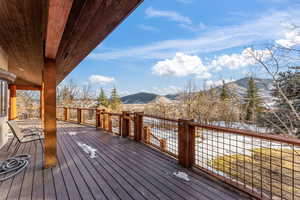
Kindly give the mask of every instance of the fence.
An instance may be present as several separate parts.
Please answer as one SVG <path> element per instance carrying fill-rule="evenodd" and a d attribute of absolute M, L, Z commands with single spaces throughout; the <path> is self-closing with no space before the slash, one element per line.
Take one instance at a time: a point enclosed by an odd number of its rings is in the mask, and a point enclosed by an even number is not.
<path fill-rule="evenodd" d="M 92 109 L 89 114 L 94 116 L 86 118 L 91 119 L 96 126 L 105 130 L 124 137 L 128 137 L 148 145 L 177 159 L 180 165 L 184 167 L 192 167 L 197 168 L 249 194 L 253 197 L 259 199 L 300 199 L 300 140 L 277 135 L 267 134 L 261 134 L 244 130 L 232 129 L 222 127 L 205 125 L 188 120 L 177 120 L 164 118 L 148 115 L 141 113 L 131 113 L 127 112 L 119 113 L 110 113 L 103 110 Z M 64 108 L 64 115 L 68 114 L 68 108 Z M 63 119 L 70 120 L 69 116 L 64 116 Z M 77 123 L 83 123 L 81 120 Z"/>

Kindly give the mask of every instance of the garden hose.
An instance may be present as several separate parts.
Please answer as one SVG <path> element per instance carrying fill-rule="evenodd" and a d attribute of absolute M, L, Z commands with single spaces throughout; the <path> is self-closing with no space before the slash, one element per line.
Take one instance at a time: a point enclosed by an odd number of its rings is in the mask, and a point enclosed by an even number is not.
<path fill-rule="evenodd" d="M 20 155 L 14 156 L 9 158 L 2 162 L 0 162 L 0 182 L 7 180 L 15 176 L 25 169 L 28 165 L 30 157 L 30 155 L 22 154 Z M 2 177 L 4 178 L 1 178 Z"/>

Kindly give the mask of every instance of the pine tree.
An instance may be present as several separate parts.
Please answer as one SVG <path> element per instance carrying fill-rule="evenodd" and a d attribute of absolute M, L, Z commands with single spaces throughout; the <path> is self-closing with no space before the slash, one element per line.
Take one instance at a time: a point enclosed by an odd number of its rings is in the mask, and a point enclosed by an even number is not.
<path fill-rule="evenodd" d="M 223 79 L 222 86 L 222 90 L 220 95 L 220 99 L 223 101 L 228 99 L 229 97 L 228 91 L 226 85 L 225 81 Z"/>
<path fill-rule="evenodd" d="M 117 92 L 117 90 L 115 86 L 114 86 L 111 92 L 110 105 L 112 110 L 116 110 L 120 105 L 121 104 L 121 100 L 118 95 Z"/>
<path fill-rule="evenodd" d="M 261 112 L 262 112 L 261 99 L 258 93 L 258 89 L 256 86 L 255 81 L 253 77 L 250 77 L 248 80 L 248 84 L 247 93 L 245 101 L 246 113 L 245 119 L 248 121 L 255 121 Z"/>
<path fill-rule="evenodd" d="M 104 90 L 102 89 L 104 88 L 101 88 L 100 93 L 98 99 L 98 103 L 97 101 L 98 105 L 99 106 L 108 107 L 109 105 L 109 101 L 105 94 Z"/>

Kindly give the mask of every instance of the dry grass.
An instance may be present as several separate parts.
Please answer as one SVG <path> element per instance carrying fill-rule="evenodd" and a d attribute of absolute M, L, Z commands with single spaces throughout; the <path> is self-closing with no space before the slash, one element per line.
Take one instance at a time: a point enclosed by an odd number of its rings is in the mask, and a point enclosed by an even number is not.
<path fill-rule="evenodd" d="M 294 151 L 290 149 L 281 149 L 260 148 L 252 149 L 252 154 L 249 156 L 240 154 L 221 156 L 215 159 L 210 163 L 213 168 L 223 172 L 233 179 L 250 187 L 258 191 L 262 191 L 266 195 L 271 197 L 274 199 L 300 199 L 300 151 Z"/>

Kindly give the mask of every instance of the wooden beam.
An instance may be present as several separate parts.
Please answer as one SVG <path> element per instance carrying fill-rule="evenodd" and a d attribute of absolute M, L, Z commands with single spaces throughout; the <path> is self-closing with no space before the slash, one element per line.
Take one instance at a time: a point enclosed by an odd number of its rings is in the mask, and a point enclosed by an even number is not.
<path fill-rule="evenodd" d="M 10 103 L 9 108 L 9 120 L 13 120 L 17 119 L 17 113 L 16 98 L 16 85 L 9 85 L 10 92 L 9 105 Z"/>
<path fill-rule="evenodd" d="M 73 0 L 49 0 L 48 22 L 47 29 L 47 34 L 45 50 L 45 56 L 48 58 L 52 59 L 56 59 L 57 54 L 60 44 L 65 28 L 69 15 L 73 2 Z"/>
<path fill-rule="evenodd" d="M 16 85 L 16 89 L 19 90 L 28 90 L 39 91 L 43 88 L 40 86 L 34 86 L 20 85 Z"/>
<path fill-rule="evenodd" d="M 45 62 L 44 69 L 44 77 L 43 75 L 44 82 L 44 106 L 45 104 L 44 111 L 45 109 L 44 118 L 44 123 L 45 145 L 45 154 L 44 167 L 46 168 L 50 168 L 55 166 L 57 162 L 57 158 L 56 156 L 57 152 L 56 148 L 56 133 L 57 129 L 56 124 L 56 71 L 57 69 L 55 60 L 48 60 L 48 58 Z"/>
<path fill-rule="evenodd" d="M 42 86 L 40 92 L 40 117 L 43 122 L 44 120 L 44 105 L 45 107 L 44 102 L 45 104 L 44 99 L 44 83 L 42 83 Z"/>

